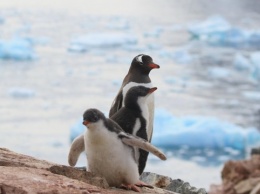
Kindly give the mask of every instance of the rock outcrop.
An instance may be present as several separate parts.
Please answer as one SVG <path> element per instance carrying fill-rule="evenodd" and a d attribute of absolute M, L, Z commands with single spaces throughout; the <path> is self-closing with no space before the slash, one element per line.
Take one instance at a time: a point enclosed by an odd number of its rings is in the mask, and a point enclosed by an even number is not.
<path fill-rule="evenodd" d="M 258 154 L 254 154 L 254 152 L 250 159 L 246 160 L 238 161 L 229 161 L 225 164 L 221 173 L 222 179 L 222 185 L 211 185 L 210 192 L 210 194 L 260 194 L 260 155 Z"/>
<path fill-rule="evenodd" d="M 77 169 L 72 167 L 55 164 L 47 161 L 41 160 L 28 156 L 16 153 L 4 148 L 0 148 L 0 194 L 60 194 L 75 194 L 87 194 L 91 193 L 112 194 L 132 194 L 136 192 L 115 188 L 110 188 L 105 179 L 96 176 L 88 172 Z M 174 192 L 165 190 L 155 187 L 154 189 L 142 188 L 142 193 L 149 194 L 153 193 L 156 194 L 177 194 Z"/>
<path fill-rule="evenodd" d="M 173 191 L 182 194 L 207 194 L 206 190 L 202 188 L 197 188 L 193 186 L 192 186 L 187 182 L 184 181 L 180 179 L 172 179 L 169 177 L 160 175 L 153 173 L 147 172 L 143 172 L 140 178 L 140 179 L 146 183 L 157 187 L 162 188 L 166 190 Z"/>

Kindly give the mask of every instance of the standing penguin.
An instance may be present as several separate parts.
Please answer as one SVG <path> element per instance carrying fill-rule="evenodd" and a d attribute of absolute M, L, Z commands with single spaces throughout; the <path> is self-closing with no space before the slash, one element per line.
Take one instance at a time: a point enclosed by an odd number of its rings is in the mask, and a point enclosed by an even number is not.
<path fill-rule="evenodd" d="M 96 109 L 88 109 L 83 116 L 83 124 L 89 129 L 85 131 L 84 140 L 85 150 L 87 155 L 88 167 L 89 171 L 94 173 L 105 178 L 110 186 L 117 186 L 115 187 L 123 186 L 128 189 L 131 189 L 140 192 L 140 189 L 134 185 L 138 182 L 139 178 L 138 168 L 136 164 L 135 153 L 134 147 L 137 147 L 153 153 L 161 159 L 166 160 L 165 155 L 147 141 L 124 132 L 120 126 L 112 120 L 105 117 L 103 113 Z"/>
<path fill-rule="evenodd" d="M 142 54 L 138 54 L 132 61 L 131 65 L 127 74 L 124 79 L 121 87 L 111 106 L 109 114 L 109 117 L 113 116 L 120 108 L 125 106 L 125 98 L 126 94 L 131 87 L 137 86 L 141 86 L 152 87 L 151 78 L 150 80 L 149 74 L 151 70 L 156 68 L 160 68 L 160 66 L 154 63 L 152 58 L 150 56 Z M 153 131 L 154 109 L 154 96 L 150 95 L 148 99 L 144 102 L 144 106 L 148 106 L 148 114 L 146 114 L 144 119 L 146 120 L 147 124 L 146 132 L 147 134 L 147 139 L 150 143 L 151 141 Z"/>
<path fill-rule="evenodd" d="M 126 94 L 124 102 L 125 102 L 125 106 L 123 107 L 117 112 L 112 116 L 110 118 L 120 125 L 120 126 L 125 132 L 142 138 L 143 139 L 148 140 L 147 127 L 147 120 L 145 119 L 149 113 L 148 107 L 147 107 L 145 103 L 151 94 L 157 89 L 156 87 L 150 88 L 149 88 L 142 86 L 135 86 L 130 88 Z M 141 175 L 144 170 L 148 156 L 148 152 L 145 151 L 141 149 L 136 149 L 135 152 L 136 156 L 135 154 L 136 159 L 138 162 L 138 166 L 139 174 Z"/>

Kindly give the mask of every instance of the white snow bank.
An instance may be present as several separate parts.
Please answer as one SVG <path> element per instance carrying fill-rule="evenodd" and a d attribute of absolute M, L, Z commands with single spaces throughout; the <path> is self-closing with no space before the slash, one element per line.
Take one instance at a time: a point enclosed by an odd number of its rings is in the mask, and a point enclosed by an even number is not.
<path fill-rule="evenodd" d="M 134 35 L 130 34 L 122 33 L 92 33 L 94 34 L 89 34 L 82 36 L 80 36 L 72 40 L 68 49 L 69 51 L 78 52 L 84 52 L 88 50 L 88 49 L 97 48 L 106 49 L 104 48 L 119 47 L 125 45 L 133 45 L 137 43 L 137 39 Z"/>
<path fill-rule="evenodd" d="M 34 50 L 32 41 L 24 38 L 14 38 L 10 40 L 0 40 L 0 59 L 5 59 L 24 60 L 31 60 L 36 58 L 36 55 Z"/>
<path fill-rule="evenodd" d="M 177 117 L 174 116 L 170 113 L 163 109 L 155 110 L 154 132 L 152 142 L 154 145 L 167 148 L 187 146 L 191 148 L 198 148 L 205 149 L 203 148 L 218 149 L 224 149 L 227 147 L 243 151 L 249 146 L 253 145 L 260 142 L 260 134 L 255 128 L 245 129 L 236 125 L 221 121 L 215 118 L 197 116 Z M 70 130 L 70 139 L 72 140 L 80 134 L 82 134 L 85 129 L 82 124 L 82 120 L 79 120 Z"/>

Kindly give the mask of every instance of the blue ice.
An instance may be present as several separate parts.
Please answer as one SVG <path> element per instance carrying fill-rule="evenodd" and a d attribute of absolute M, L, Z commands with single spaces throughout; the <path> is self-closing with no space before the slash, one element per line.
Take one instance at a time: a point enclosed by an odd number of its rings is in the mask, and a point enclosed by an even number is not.
<path fill-rule="evenodd" d="M 118 47 L 126 45 L 134 45 L 137 43 L 137 39 L 134 35 L 125 33 L 90 33 L 73 39 L 70 44 L 68 50 L 74 52 L 84 52 L 90 50 L 88 49 L 97 48 L 102 49 L 114 47 Z"/>
<path fill-rule="evenodd" d="M 211 67 L 208 69 L 208 73 L 209 77 L 216 79 L 220 79 L 228 77 L 230 75 L 230 71 L 228 69 L 221 67 Z"/>
<path fill-rule="evenodd" d="M 33 43 L 29 40 L 24 38 L 14 38 L 10 40 L 0 40 L 0 58 L 3 59 L 25 60 L 31 60 L 36 58 L 36 55 L 33 47 Z"/>
<path fill-rule="evenodd" d="M 241 71 L 250 71 L 252 69 L 252 65 L 248 58 L 243 55 L 239 53 L 237 53 L 234 58 L 233 64 L 236 70 Z"/>
<path fill-rule="evenodd" d="M 198 148 L 205 149 L 203 148 L 218 149 L 226 149 L 226 147 L 238 150 L 244 150 L 248 147 L 256 144 L 260 142 L 260 133 L 254 128 L 249 128 L 245 129 L 239 126 L 210 117 L 194 116 L 176 117 L 164 109 L 160 109 L 155 111 L 154 133 L 152 141 L 154 145 L 167 148 L 179 146 L 187 146 L 191 148 Z M 79 120 L 75 125 L 70 128 L 70 139 L 72 140 L 80 134 L 82 134 L 85 128 L 82 124 L 82 120 Z"/>
<path fill-rule="evenodd" d="M 252 77 L 258 81 L 260 81 L 260 52 L 255 52 L 251 54 L 250 57 L 251 60 L 254 67 L 254 69 L 252 73 Z"/>
<path fill-rule="evenodd" d="M 260 31 L 248 30 L 239 28 L 235 26 L 232 26 L 226 19 L 221 16 L 216 15 L 208 18 L 204 21 L 195 23 L 189 26 L 188 25 L 188 30 L 192 35 L 194 38 L 205 41 L 212 45 L 223 46 L 236 47 L 241 48 L 246 48 L 251 47 L 256 48 L 260 48 Z"/>
<path fill-rule="evenodd" d="M 245 147 L 251 146 L 260 142 L 260 134 L 258 130 L 254 128 L 245 129 L 239 126 L 210 117 L 194 116 L 176 117 L 171 114 L 165 110 L 161 109 L 155 112 L 154 133 L 152 143 L 158 146 L 165 147 L 184 146 L 186 145 L 190 147 L 197 148 L 204 148 L 223 149 L 227 147 L 239 150 L 243 150 L 247 148 Z"/>
<path fill-rule="evenodd" d="M 241 71 L 245 71 L 249 73 L 249 78 L 255 81 L 260 81 L 260 52 L 254 52 L 250 54 L 249 57 L 245 57 L 244 55 L 240 54 L 241 53 L 236 54 L 234 59 L 233 64 L 236 70 Z"/>
<path fill-rule="evenodd" d="M 192 24 L 188 27 L 188 31 L 198 38 L 203 38 L 208 36 L 212 34 L 219 33 L 223 33 L 227 31 L 228 30 L 230 30 L 231 26 L 228 21 L 223 18 L 222 16 L 215 15 L 206 19 L 205 21 L 201 22 L 197 22 L 193 24 Z"/>

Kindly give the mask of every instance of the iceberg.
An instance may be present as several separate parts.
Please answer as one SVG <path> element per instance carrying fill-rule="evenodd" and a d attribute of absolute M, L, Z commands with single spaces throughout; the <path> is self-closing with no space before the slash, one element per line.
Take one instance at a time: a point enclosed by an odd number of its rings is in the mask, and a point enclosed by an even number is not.
<path fill-rule="evenodd" d="M 239 48 L 260 48 L 260 31 L 248 30 L 239 28 L 235 26 L 233 26 L 224 18 L 220 16 L 216 15 L 208 18 L 204 21 L 195 23 L 188 26 L 188 31 L 193 37 L 193 38 L 201 40 L 206 42 L 212 45 L 219 46 L 225 46 Z"/>
<path fill-rule="evenodd" d="M 36 58 L 36 56 L 32 42 L 30 40 L 22 38 L 14 38 L 10 40 L 0 40 L 0 59 L 5 59 L 24 60 L 31 60 Z"/>
<path fill-rule="evenodd" d="M 163 109 L 159 109 L 155 111 L 154 132 L 152 142 L 155 145 L 164 148 L 184 147 L 200 149 L 218 149 L 218 150 L 230 148 L 233 150 L 245 151 L 249 147 L 255 145 L 260 142 L 260 134 L 258 130 L 254 128 L 243 128 L 239 126 L 210 117 L 194 116 L 176 117 L 167 111 Z M 71 141 L 76 137 L 81 134 L 82 134 L 85 129 L 82 123 L 82 119 L 75 124 L 75 125 L 71 127 L 70 132 L 70 139 Z"/>
<path fill-rule="evenodd" d="M 175 117 L 167 111 L 160 109 L 155 112 L 154 133 L 152 143 L 158 146 L 163 147 L 187 146 L 193 148 L 200 148 L 219 149 L 230 148 L 243 151 L 249 147 L 260 143 L 260 134 L 258 130 L 254 128 L 250 128 L 246 129 L 236 125 L 227 122 L 221 121 L 215 118 L 211 117 L 192 116 L 180 117 Z"/>
<path fill-rule="evenodd" d="M 126 45 L 135 45 L 137 42 L 137 38 L 133 35 L 125 33 L 92 33 L 94 34 L 89 34 L 82 36 L 80 36 L 72 40 L 68 49 L 69 51 L 76 52 L 84 52 L 89 50 L 90 49 L 95 48 L 104 49 L 114 47 L 118 47 Z"/>
<path fill-rule="evenodd" d="M 201 38 L 212 35 L 217 33 L 219 34 L 224 33 L 228 30 L 230 30 L 231 26 L 227 20 L 226 20 L 222 17 L 218 15 L 214 15 L 206 19 L 205 21 L 201 22 L 197 22 L 188 26 L 188 30 L 194 37 Z"/>

